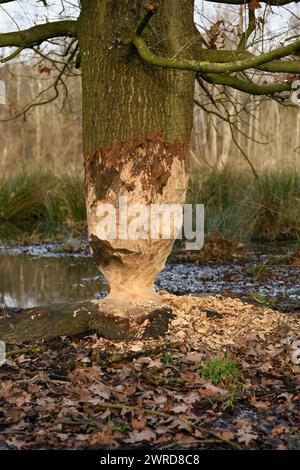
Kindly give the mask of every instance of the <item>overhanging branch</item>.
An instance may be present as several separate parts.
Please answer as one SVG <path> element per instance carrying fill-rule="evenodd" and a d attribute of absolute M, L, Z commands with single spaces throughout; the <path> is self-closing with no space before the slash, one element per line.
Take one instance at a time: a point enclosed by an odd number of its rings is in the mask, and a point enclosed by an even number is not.
<path fill-rule="evenodd" d="M 259 0 L 259 3 L 263 3 L 272 6 L 282 6 L 293 3 L 297 3 L 300 1 L 298 0 Z M 237 5 L 241 5 L 248 4 L 252 1 L 250 0 L 206 0 L 204 1 L 211 2 L 221 4 Z"/>
<path fill-rule="evenodd" d="M 201 76 L 208 82 L 214 84 L 218 84 L 231 87 L 240 91 L 254 95 L 269 95 L 286 91 L 291 91 L 292 87 L 291 83 L 287 83 L 261 84 L 257 84 L 253 82 L 248 82 L 239 78 L 225 75 L 217 74 L 205 74 Z"/>
<path fill-rule="evenodd" d="M 46 23 L 32 27 L 26 30 L 11 32 L 0 34 L 0 47 L 8 47 L 29 48 L 51 38 L 68 36 L 69 37 L 77 37 L 77 21 L 66 21 L 61 21 Z"/>
<path fill-rule="evenodd" d="M 223 63 L 213 63 L 202 61 L 198 61 L 179 59 L 165 58 L 157 55 L 152 52 L 144 41 L 141 36 L 136 36 L 133 41 L 133 43 L 142 59 L 146 62 L 154 66 L 173 69 L 191 71 L 201 73 L 230 73 L 242 71 L 253 68 L 257 68 L 269 62 L 298 53 L 300 50 L 300 40 L 286 46 L 283 46 L 272 51 L 244 59 L 239 59 L 233 62 Z"/>
<path fill-rule="evenodd" d="M 202 60 L 205 61 L 215 63 L 227 63 L 248 58 L 255 57 L 253 54 L 248 51 L 236 51 L 226 50 L 206 49 L 202 49 L 201 54 Z M 296 60 L 274 60 L 274 61 L 259 66 L 253 67 L 258 70 L 263 71 L 274 73 L 285 73 L 300 74 L 300 61 Z"/>

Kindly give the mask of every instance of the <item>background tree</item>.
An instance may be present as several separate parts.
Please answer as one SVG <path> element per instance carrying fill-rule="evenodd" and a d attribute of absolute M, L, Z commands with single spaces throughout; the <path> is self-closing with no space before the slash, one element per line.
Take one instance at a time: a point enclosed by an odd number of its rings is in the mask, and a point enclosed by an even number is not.
<path fill-rule="evenodd" d="M 292 80 L 300 71 L 300 39 L 292 38 L 287 43 L 266 52 L 248 49 L 249 40 L 261 23 L 254 12 L 261 6 L 254 0 L 248 1 L 248 22 L 236 47 L 218 49 L 222 20 L 217 21 L 210 29 L 209 42 L 202 37 L 194 22 L 194 0 L 166 0 L 159 3 L 140 0 L 82 0 L 79 18 L 75 21 L 65 20 L 40 24 L 25 30 L 0 34 L 0 47 L 15 47 L 13 51 L 2 60 L 6 62 L 14 58 L 25 49 L 38 49 L 43 42 L 63 37 L 71 38 L 65 51 L 60 70 L 53 84 L 54 94 L 46 102 L 56 97 L 65 72 L 73 63 L 82 70 L 83 107 L 83 142 L 86 196 L 90 245 L 97 263 L 109 282 L 110 294 L 100 309 L 113 311 L 122 317 L 132 315 L 137 319 L 135 306 L 146 315 L 149 309 L 144 303 L 150 301 L 150 311 L 160 299 L 154 290 L 153 284 L 158 272 L 164 265 L 173 243 L 171 240 L 111 240 L 99 235 L 97 208 L 104 203 L 112 203 L 118 210 L 119 196 L 126 196 L 129 204 L 183 203 L 185 199 L 189 167 L 189 143 L 192 124 L 195 79 L 212 84 L 219 84 L 256 95 L 272 95 L 292 90 Z M 64 323 L 61 314 L 55 327 L 53 314 L 49 325 L 49 315 L 39 317 L 34 328 L 29 327 L 31 315 L 27 319 L 20 335 L 24 335 L 29 330 L 34 337 L 49 331 L 51 335 L 76 332 L 97 327 L 89 321 L 85 309 L 77 317 L 71 307 L 70 314 Z M 288 5 L 290 0 L 270 0 L 262 2 L 269 6 Z M 269 74 L 279 74 L 283 78 L 272 82 L 265 77 Z M 224 0 L 222 4 L 246 4 L 243 0 Z M 4 336 L 9 323 L 1 321 Z M 99 305 L 91 309 L 97 317 Z M 14 0 L 4 1 L 0 4 L 9 3 Z"/>

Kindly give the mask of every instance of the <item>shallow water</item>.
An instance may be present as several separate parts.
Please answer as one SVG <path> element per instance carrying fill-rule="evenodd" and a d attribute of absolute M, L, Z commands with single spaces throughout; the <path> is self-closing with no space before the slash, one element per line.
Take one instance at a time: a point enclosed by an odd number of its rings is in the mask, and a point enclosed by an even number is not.
<path fill-rule="evenodd" d="M 105 287 L 104 281 L 92 259 L 85 257 L 45 257 L 26 255 L 0 254 L 0 302 L 11 307 L 30 307 L 54 302 L 82 300 L 89 298 L 96 298 Z"/>
<path fill-rule="evenodd" d="M 0 303 L 13 307 L 30 307 L 48 303 L 73 301 L 103 297 L 106 293 L 107 286 L 105 280 L 98 270 L 92 258 L 86 252 L 69 254 L 61 253 L 55 245 L 45 245 L 38 247 L 26 247 L 10 249 L 1 249 L 0 254 Z M 189 263 L 168 264 L 158 278 L 156 284 L 157 290 L 167 290 L 176 294 L 209 294 L 226 293 L 246 297 L 251 293 L 264 295 L 268 297 L 277 297 L 284 296 L 288 301 L 300 303 L 300 267 L 280 266 L 272 266 L 268 267 L 269 275 L 258 280 L 254 278 L 252 272 L 254 263 L 265 261 L 265 254 L 261 254 L 251 262 L 238 264 L 238 262 L 221 265 L 197 265 Z"/>

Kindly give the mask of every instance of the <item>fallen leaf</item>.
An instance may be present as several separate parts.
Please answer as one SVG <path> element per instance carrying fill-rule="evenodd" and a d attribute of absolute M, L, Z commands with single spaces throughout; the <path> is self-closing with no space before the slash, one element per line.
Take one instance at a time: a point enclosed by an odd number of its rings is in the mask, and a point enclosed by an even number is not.
<path fill-rule="evenodd" d="M 93 446 L 100 445 L 98 444 L 103 445 L 114 446 L 117 444 L 114 437 L 110 434 L 106 432 L 98 432 L 93 434 L 92 434 L 89 440 L 89 445 Z"/>
<path fill-rule="evenodd" d="M 110 397 L 110 390 L 107 386 L 102 383 L 98 383 L 89 387 L 89 389 L 93 394 L 101 397 L 108 400 Z"/>
<path fill-rule="evenodd" d="M 210 397 L 219 395 L 224 396 L 228 394 L 228 391 L 222 388 L 215 386 L 209 382 L 206 383 L 202 385 L 201 386 L 201 394 L 205 396 Z"/>
<path fill-rule="evenodd" d="M 235 436 L 235 434 L 233 432 L 229 431 L 223 431 L 225 432 L 221 432 L 220 434 L 224 439 L 229 440 L 229 441 L 234 440 Z"/>
<path fill-rule="evenodd" d="M 132 418 L 131 421 L 132 428 L 135 430 L 140 430 L 144 429 L 147 423 L 145 419 L 141 418 L 140 419 Z"/>
<path fill-rule="evenodd" d="M 131 444 L 132 444 L 143 441 L 153 441 L 156 437 L 156 433 L 149 428 L 146 428 L 140 431 L 138 430 L 135 430 L 130 433 L 128 438 L 124 439 L 124 442 Z"/>
<path fill-rule="evenodd" d="M 174 413 L 178 414 L 181 413 L 185 413 L 188 409 L 189 408 L 186 404 L 182 403 L 183 404 L 179 404 L 175 406 L 171 409 Z"/>
<path fill-rule="evenodd" d="M 255 397 L 253 396 L 250 401 L 250 404 L 256 408 L 259 409 L 263 410 L 267 410 L 271 405 L 270 402 L 267 402 L 257 401 Z"/>
<path fill-rule="evenodd" d="M 252 424 L 248 421 L 238 421 L 237 426 L 239 428 L 237 432 L 237 436 L 239 443 L 243 443 L 247 446 L 254 440 L 258 439 L 258 435 L 252 430 Z"/>
<path fill-rule="evenodd" d="M 272 429 L 272 436 L 275 437 L 279 436 L 288 432 L 289 430 L 289 428 L 283 425 L 278 425 Z"/>

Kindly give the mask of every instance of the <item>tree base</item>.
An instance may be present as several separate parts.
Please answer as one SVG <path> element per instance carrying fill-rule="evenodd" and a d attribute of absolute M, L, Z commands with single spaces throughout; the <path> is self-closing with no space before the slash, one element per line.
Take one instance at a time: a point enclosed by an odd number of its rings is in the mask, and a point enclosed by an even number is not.
<path fill-rule="evenodd" d="M 122 312 L 111 311 L 105 305 L 105 301 L 84 301 L 86 302 L 56 304 L 26 309 L 20 309 L 4 307 L 0 317 L 0 340 L 10 344 L 19 344 L 25 342 L 41 340 L 49 340 L 59 336 L 72 336 L 81 334 L 96 333 L 100 336 L 113 340 L 126 340 L 150 337 L 159 338 L 167 332 L 170 322 L 174 317 L 171 308 L 158 306 L 154 304 L 150 304 L 133 307 Z"/>

